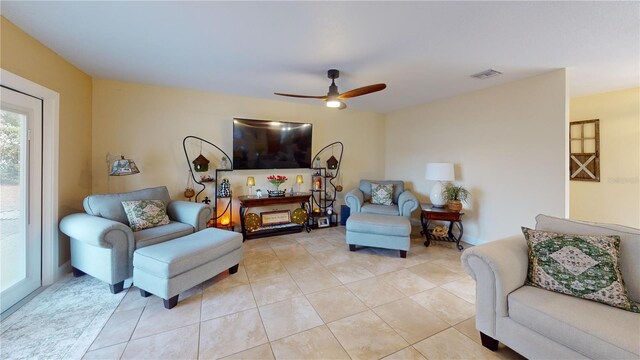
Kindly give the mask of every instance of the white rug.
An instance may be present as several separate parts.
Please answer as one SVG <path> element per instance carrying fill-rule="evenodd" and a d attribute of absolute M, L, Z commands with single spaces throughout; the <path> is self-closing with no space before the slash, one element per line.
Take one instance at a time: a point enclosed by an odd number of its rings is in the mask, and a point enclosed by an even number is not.
<path fill-rule="evenodd" d="M 5 359 L 81 359 L 84 354 L 103 327 L 126 293 L 126 289 L 117 295 L 111 294 L 107 284 L 87 275 L 74 279 L 70 274 L 49 287 L 0 323 L 0 358 Z"/>

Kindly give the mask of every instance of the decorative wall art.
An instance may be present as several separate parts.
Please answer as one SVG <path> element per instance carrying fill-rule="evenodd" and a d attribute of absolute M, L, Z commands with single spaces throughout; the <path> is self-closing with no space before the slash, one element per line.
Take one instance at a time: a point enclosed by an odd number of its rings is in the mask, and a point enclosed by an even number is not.
<path fill-rule="evenodd" d="M 599 145 L 599 119 L 594 120 L 576 121 L 570 123 L 570 151 L 569 155 L 570 169 L 570 180 L 600 182 Z"/>

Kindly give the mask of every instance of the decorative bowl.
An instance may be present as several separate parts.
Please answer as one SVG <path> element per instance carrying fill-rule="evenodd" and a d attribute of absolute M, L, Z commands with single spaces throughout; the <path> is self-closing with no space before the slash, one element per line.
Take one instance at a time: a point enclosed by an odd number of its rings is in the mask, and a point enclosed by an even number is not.
<path fill-rule="evenodd" d="M 267 190 L 269 198 L 270 197 L 281 197 L 285 196 L 286 190 L 277 190 L 275 191 Z"/>

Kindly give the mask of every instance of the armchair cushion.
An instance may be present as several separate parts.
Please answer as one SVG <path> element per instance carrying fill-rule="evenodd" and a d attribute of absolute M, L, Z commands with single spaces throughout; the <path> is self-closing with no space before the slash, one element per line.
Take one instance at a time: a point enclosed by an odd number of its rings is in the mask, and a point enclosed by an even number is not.
<path fill-rule="evenodd" d="M 120 222 L 128 225 L 128 218 L 122 205 L 122 201 L 150 199 L 156 199 L 161 200 L 167 205 L 171 200 L 167 188 L 164 186 L 145 189 L 124 193 L 112 194 L 103 194 L 89 195 L 84 199 L 83 204 L 85 210 L 87 214 L 96 216 Z"/>
<path fill-rule="evenodd" d="M 399 209 L 397 205 L 381 205 L 366 203 L 361 207 L 361 213 L 367 213 L 384 215 L 388 215 L 399 216 Z"/>
<path fill-rule="evenodd" d="M 134 231 L 135 249 L 141 248 L 188 235 L 194 232 L 193 227 L 188 224 L 172 221 L 169 224 L 158 227 L 154 227 L 135 232 Z"/>
<path fill-rule="evenodd" d="M 378 205 L 393 205 L 393 192 L 394 184 L 385 184 L 371 183 L 371 204 Z"/>
<path fill-rule="evenodd" d="M 122 204 L 128 219 L 130 226 L 134 232 L 153 227 L 169 224 L 170 221 L 167 215 L 165 205 L 161 200 L 134 200 L 130 201 L 122 201 Z"/>
<path fill-rule="evenodd" d="M 393 195 L 392 200 L 394 204 L 398 204 L 398 199 L 401 193 L 405 191 L 403 181 L 389 181 L 367 180 L 361 180 L 359 184 L 359 188 L 363 194 L 363 200 L 366 202 L 370 202 L 372 198 L 372 183 L 381 184 L 393 184 Z"/>

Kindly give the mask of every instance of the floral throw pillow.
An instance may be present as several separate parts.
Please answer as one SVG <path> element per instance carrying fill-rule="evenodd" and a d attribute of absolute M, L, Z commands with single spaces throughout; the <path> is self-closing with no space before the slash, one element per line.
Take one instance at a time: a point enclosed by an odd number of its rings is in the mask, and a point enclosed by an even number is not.
<path fill-rule="evenodd" d="M 372 183 L 372 193 L 371 191 L 372 196 L 371 203 L 381 205 L 393 205 L 392 199 L 393 191 L 393 184 L 382 184 Z"/>
<path fill-rule="evenodd" d="M 164 202 L 161 200 L 138 200 L 136 201 L 122 201 L 122 204 L 126 213 L 130 226 L 133 231 L 137 231 L 162 225 L 169 224 L 170 221 L 166 213 Z"/>
<path fill-rule="evenodd" d="M 603 236 L 572 235 L 534 230 L 523 227 L 522 230 L 527 241 L 529 258 L 527 284 L 552 291 L 595 301 L 633 312 L 640 312 L 637 304 L 630 300 L 619 267 L 619 255 L 620 237 L 615 235 Z"/>

